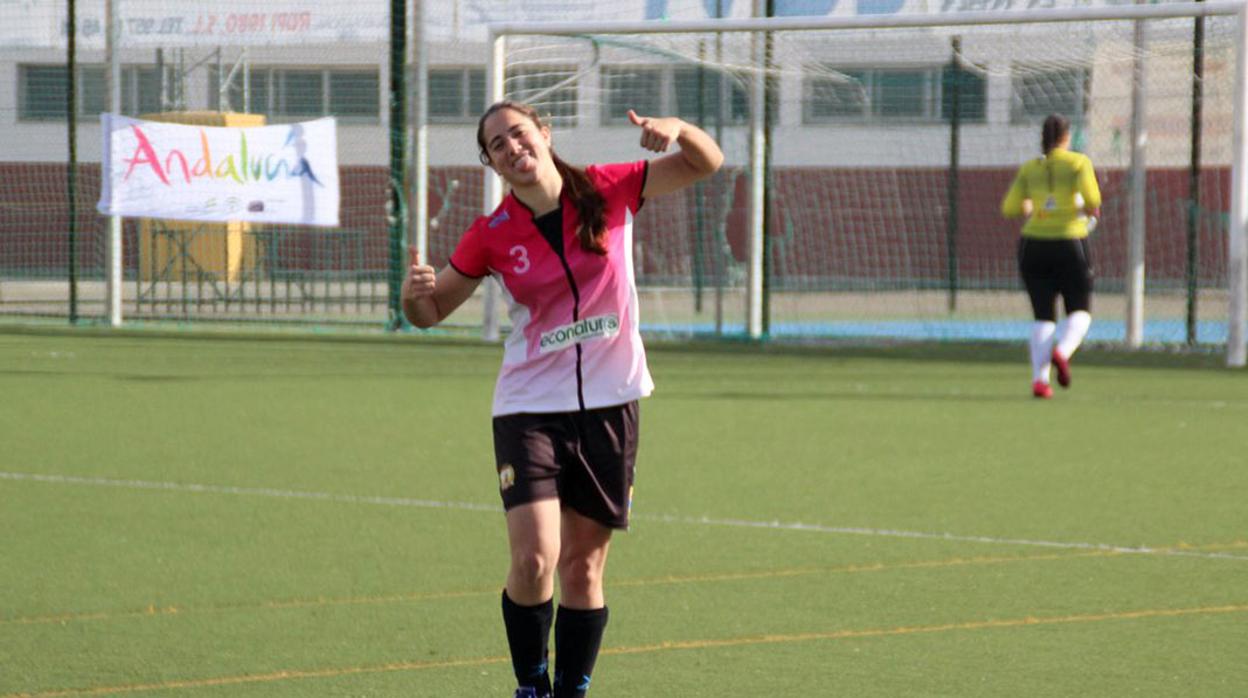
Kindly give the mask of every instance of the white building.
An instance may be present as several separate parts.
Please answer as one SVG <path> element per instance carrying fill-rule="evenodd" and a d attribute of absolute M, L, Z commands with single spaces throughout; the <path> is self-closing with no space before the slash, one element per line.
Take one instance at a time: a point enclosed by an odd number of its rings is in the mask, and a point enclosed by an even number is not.
<path fill-rule="evenodd" d="M 774 163 L 781 167 L 942 167 L 948 164 L 951 37 L 962 36 L 962 167 L 1007 166 L 1035 153 L 1035 124 L 1051 111 L 1067 113 L 1085 133 L 1085 147 L 1096 162 L 1122 164 L 1124 130 L 1130 121 L 1131 27 L 1130 22 L 1017 27 L 797 33 L 776 36 L 772 61 L 779 106 L 772 143 Z M 218 72 L 232 76 L 228 108 L 265 113 L 273 121 L 331 114 L 340 119 L 343 165 L 383 165 L 388 160 L 389 4 L 378 0 L 298 3 L 295 11 L 282 11 L 280 3 L 236 2 L 212 12 L 189 0 L 114 0 L 121 30 L 116 44 L 123 69 L 121 111 L 133 114 L 172 109 L 221 109 Z M 570 76 L 576 80 L 537 102 L 557 116 L 560 148 L 572 160 L 631 158 L 624 110 L 679 114 L 712 125 L 717 106 L 722 112 L 729 162 L 744 158 L 743 128 L 748 111 L 749 37 L 739 35 L 605 37 L 596 49 L 589 41 L 514 41 L 507 92 L 523 98 Z M 703 19 L 716 12 L 733 19 L 751 15 L 749 3 L 639 0 L 561 3 L 458 0 L 422 3 L 429 70 L 430 166 L 475 165 L 472 127 L 484 104 L 487 20 Z M 0 19 L 0 161 L 15 162 L 64 161 L 65 4 L 30 0 L 4 5 Z M 1191 19 L 1151 23 L 1147 85 L 1151 164 L 1182 167 L 1186 162 L 1191 91 Z M 104 0 L 78 3 L 80 161 L 98 160 L 97 113 L 106 106 Z M 1055 4 L 1056 0 L 942 0 L 793 0 L 776 4 L 781 15 L 952 14 L 967 11 L 1012 12 Z M 1205 68 L 1206 162 L 1226 162 L 1229 140 L 1231 55 L 1228 31 L 1210 28 Z M 706 90 L 699 112 L 698 79 Z M 155 66 L 165 65 L 163 86 Z"/>

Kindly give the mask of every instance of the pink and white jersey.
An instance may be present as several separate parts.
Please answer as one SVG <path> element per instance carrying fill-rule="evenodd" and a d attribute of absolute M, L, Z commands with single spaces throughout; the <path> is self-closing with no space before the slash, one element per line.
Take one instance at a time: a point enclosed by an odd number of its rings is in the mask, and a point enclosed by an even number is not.
<path fill-rule="evenodd" d="M 462 237 L 449 261 L 454 269 L 475 279 L 490 274 L 504 287 L 512 330 L 505 343 L 505 352 L 495 391 L 493 414 L 566 412 L 619 405 L 649 395 L 653 389 L 639 330 L 638 302 L 632 258 L 634 217 L 641 205 L 647 162 L 588 166 L 587 173 L 605 199 L 606 256 L 582 250 L 576 235 L 580 220 L 569 198 L 562 198 L 562 256 L 535 225 L 532 211 L 509 194 L 492 214 L 478 218 Z"/>

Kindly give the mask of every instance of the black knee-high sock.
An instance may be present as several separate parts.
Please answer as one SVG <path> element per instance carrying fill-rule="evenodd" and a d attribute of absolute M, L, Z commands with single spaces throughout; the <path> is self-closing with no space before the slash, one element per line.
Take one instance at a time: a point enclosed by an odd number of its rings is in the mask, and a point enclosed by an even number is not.
<path fill-rule="evenodd" d="M 576 610 L 560 605 L 555 623 L 556 663 L 556 673 L 554 698 L 582 698 L 588 691 L 592 674 L 608 619 L 608 609 Z"/>
<path fill-rule="evenodd" d="M 553 599 L 531 607 L 520 606 L 513 602 L 504 590 L 502 597 L 502 610 L 514 672 L 519 686 L 530 686 L 536 688 L 539 696 L 550 692 L 551 688 L 548 672 L 548 641 L 554 612 Z"/>

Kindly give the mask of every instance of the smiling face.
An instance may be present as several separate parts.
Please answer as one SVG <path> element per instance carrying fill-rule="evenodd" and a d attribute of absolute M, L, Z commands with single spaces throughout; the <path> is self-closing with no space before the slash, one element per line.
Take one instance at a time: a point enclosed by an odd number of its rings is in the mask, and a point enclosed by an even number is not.
<path fill-rule="evenodd" d="M 502 107 L 483 118 L 479 132 L 479 144 L 482 148 L 483 160 L 510 184 L 515 188 L 534 184 L 555 170 L 550 156 L 551 134 L 547 127 L 539 126 L 532 116 L 511 107 Z"/>

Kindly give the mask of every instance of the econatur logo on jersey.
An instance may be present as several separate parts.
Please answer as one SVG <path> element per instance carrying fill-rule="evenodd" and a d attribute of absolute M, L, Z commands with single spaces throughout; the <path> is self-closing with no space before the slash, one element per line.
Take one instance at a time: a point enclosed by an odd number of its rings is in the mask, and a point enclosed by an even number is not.
<path fill-rule="evenodd" d="M 593 339 L 613 337 L 618 334 L 620 323 L 617 314 L 611 314 L 587 318 L 571 324 L 562 326 L 541 334 L 539 352 L 546 353 L 563 349 L 573 345 Z"/>

